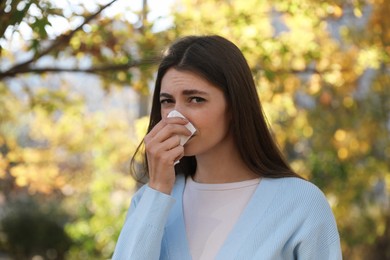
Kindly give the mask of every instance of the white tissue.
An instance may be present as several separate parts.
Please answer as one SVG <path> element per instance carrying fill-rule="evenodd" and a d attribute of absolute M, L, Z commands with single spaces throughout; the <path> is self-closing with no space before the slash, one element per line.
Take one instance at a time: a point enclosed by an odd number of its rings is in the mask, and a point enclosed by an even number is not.
<path fill-rule="evenodd" d="M 183 146 L 193 135 L 196 131 L 196 129 L 190 122 L 185 125 L 185 127 L 192 132 L 190 136 L 186 136 L 180 135 L 180 145 L 182 145 Z M 175 110 L 172 110 L 168 115 L 167 117 L 169 118 L 172 117 L 178 117 L 185 118 L 181 113 Z M 174 162 L 174 165 L 178 164 L 181 161 L 179 160 L 178 160 Z"/>
<path fill-rule="evenodd" d="M 190 122 L 185 125 L 185 127 L 192 132 L 190 136 L 186 136 L 180 135 L 180 145 L 182 145 L 183 146 L 192 136 L 196 131 L 196 129 Z M 172 117 L 178 117 L 185 118 L 181 113 L 175 110 L 172 110 L 168 115 L 167 117 L 169 118 Z"/>

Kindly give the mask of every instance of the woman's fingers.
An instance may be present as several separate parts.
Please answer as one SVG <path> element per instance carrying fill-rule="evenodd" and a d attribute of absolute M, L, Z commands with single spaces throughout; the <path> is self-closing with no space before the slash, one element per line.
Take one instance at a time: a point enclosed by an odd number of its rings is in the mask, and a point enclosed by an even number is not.
<path fill-rule="evenodd" d="M 154 128 L 146 135 L 152 138 L 156 135 L 161 132 L 161 130 L 165 128 L 166 126 L 171 124 L 174 125 L 185 125 L 189 122 L 188 120 L 184 118 L 175 117 L 173 118 L 164 118 L 154 126 Z"/>
<path fill-rule="evenodd" d="M 171 140 L 173 142 L 169 141 L 169 145 L 166 144 L 151 148 L 151 149 L 147 150 L 148 158 L 150 163 L 157 166 L 158 169 L 162 169 L 165 168 L 160 166 L 173 166 L 175 161 L 176 161 L 181 158 L 184 154 L 184 147 L 180 145 L 179 141 L 175 140 Z"/>
<path fill-rule="evenodd" d="M 190 136 L 192 132 L 188 130 L 184 125 L 178 124 L 173 124 L 171 123 L 167 124 L 163 123 L 159 125 L 157 129 L 153 129 L 153 134 L 152 131 L 146 136 L 145 135 L 144 142 L 146 147 L 158 145 L 158 144 L 163 143 L 172 137 L 175 136 L 175 140 L 176 138 L 180 143 L 180 139 L 179 137 L 180 135 L 185 136 Z M 161 125 L 165 125 L 162 128 Z M 172 147 L 167 147 L 170 148 Z"/>
<path fill-rule="evenodd" d="M 147 154 L 154 155 L 159 157 L 163 155 L 163 153 L 168 152 L 173 149 L 180 145 L 180 138 L 178 135 L 174 135 L 172 136 L 163 142 L 156 142 L 154 139 L 153 141 L 155 142 L 146 143 L 145 145 Z"/>
<path fill-rule="evenodd" d="M 172 124 L 168 124 L 165 128 L 155 135 L 154 138 L 156 142 L 163 142 L 173 136 L 181 136 L 179 135 L 185 136 L 189 136 L 191 135 L 191 131 L 189 131 L 186 127 L 182 125 Z"/>

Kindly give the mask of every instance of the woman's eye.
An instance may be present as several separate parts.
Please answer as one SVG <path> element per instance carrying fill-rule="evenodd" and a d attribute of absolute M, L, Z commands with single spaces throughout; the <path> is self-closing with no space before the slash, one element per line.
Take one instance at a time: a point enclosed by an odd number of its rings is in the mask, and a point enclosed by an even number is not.
<path fill-rule="evenodd" d="M 160 104 L 166 104 L 174 102 L 170 99 L 161 99 L 160 102 Z"/>
<path fill-rule="evenodd" d="M 200 97 L 191 97 L 190 100 L 191 103 L 200 103 L 205 101 L 205 99 Z"/>

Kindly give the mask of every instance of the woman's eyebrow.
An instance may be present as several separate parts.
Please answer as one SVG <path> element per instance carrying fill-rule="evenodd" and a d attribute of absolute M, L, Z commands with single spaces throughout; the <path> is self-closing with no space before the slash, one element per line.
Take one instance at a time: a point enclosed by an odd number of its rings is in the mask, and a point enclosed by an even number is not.
<path fill-rule="evenodd" d="M 165 92 L 161 93 L 160 94 L 160 98 L 164 97 L 167 98 L 173 98 L 173 96 L 167 93 L 163 93 Z"/>
<path fill-rule="evenodd" d="M 182 91 L 182 95 L 186 96 L 197 95 L 208 95 L 208 93 L 200 90 L 194 89 L 187 89 Z M 173 97 L 174 96 L 168 93 L 162 92 L 160 94 L 160 98 L 168 98 L 172 99 Z"/>
<path fill-rule="evenodd" d="M 194 89 L 186 89 L 188 90 L 184 90 L 183 89 L 182 94 L 186 96 L 195 95 L 208 95 L 208 93 L 200 90 Z"/>

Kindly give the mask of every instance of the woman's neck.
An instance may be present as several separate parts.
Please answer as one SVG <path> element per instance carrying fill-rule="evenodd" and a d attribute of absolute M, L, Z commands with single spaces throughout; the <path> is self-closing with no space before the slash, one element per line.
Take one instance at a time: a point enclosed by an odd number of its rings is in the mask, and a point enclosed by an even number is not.
<path fill-rule="evenodd" d="M 242 159 L 239 153 L 237 148 L 232 140 L 222 147 L 206 154 L 196 156 L 197 166 L 194 178 L 194 181 L 201 183 L 222 183 L 237 182 L 256 178 L 260 177 L 248 168 Z"/>

